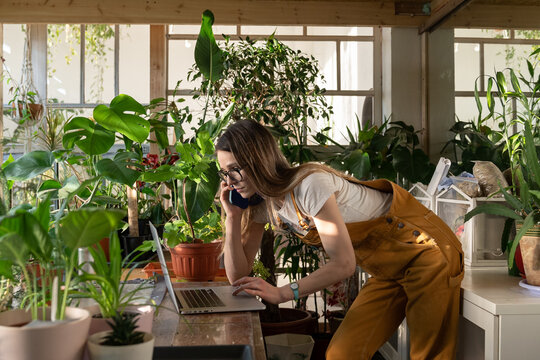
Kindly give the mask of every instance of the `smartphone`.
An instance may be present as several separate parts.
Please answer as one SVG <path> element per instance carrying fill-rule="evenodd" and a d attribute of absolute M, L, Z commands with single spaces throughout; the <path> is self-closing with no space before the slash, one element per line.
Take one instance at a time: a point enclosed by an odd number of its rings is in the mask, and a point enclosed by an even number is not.
<path fill-rule="evenodd" d="M 234 189 L 229 192 L 229 201 L 230 203 L 243 209 L 247 208 L 249 204 L 249 199 L 244 198 L 238 193 L 236 189 Z"/>

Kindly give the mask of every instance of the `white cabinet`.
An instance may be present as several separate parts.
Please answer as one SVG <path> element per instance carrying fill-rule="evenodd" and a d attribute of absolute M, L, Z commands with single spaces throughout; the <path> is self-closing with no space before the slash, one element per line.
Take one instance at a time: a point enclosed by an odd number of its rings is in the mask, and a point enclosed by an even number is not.
<path fill-rule="evenodd" d="M 476 268 L 466 270 L 465 277 L 462 283 L 462 317 L 458 355 L 458 359 L 472 360 L 476 359 L 497 360 L 533 360 L 540 359 L 540 293 L 519 287 L 520 278 L 508 276 L 506 268 Z"/>

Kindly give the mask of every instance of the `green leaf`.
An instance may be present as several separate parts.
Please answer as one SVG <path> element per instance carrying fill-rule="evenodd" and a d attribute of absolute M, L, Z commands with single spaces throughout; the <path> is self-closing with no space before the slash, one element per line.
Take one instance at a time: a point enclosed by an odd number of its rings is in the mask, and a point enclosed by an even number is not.
<path fill-rule="evenodd" d="M 141 178 L 141 181 L 150 182 L 163 182 L 168 181 L 174 178 L 175 174 L 173 170 L 170 165 L 163 165 L 154 170 L 148 170 L 144 172 Z"/>
<path fill-rule="evenodd" d="M 59 236 L 66 246 L 73 251 L 80 247 L 88 247 L 98 242 L 102 239 L 109 236 L 112 231 L 119 228 L 122 220 L 126 214 L 124 210 L 105 210 L 101 208 L 85 208 L 74 211 L 70 211 L 60 222 Z"/>
<path fill-rule="evenodd" d="M 99 174 L 112 181 L 118 183 L 130 186 L 132 186 L 141 174 L 141 172 L 130 168 L 131 164 L 129 162 L 125 161 L 106 159 L 101 159 L 96 165 L 96 169 L 98 170 Z"/>
<path fill-rule="evenodd" d="M 209 10 L 205 10 L 202 15 L 202 21 L 199 35 L 196 43 L 194 55 L 196 64 L 201 72 L 210 82 L 214 82 L 222 77 L 224 69 L 224 56 L 221 49 L 218 46 L 213 35 L 212 26 L 214 22 L 214 14 Z"/>
<path fill-rule="evenodd" d="M 368 179 L 371 171 L 371 165 L 370 158 L 369 154 L 359 149 L 353 151 L 345 162 L 346 167 L 352 175 L 358 179 Z"/>
<path fill-rule="evenodd" d="M 133 141 L 141 143 L 147 139 L 150 132 L 150 122 L 137 114 L 145 114 L 145 108 L 131 97 L 127 95 L 120 94 L 111 101 L 110 107 L 103 105 L 98 105 L 93 112 L 93 116 L 96 121 L 105 128 L 111 131 L 118 132 Z"/>
<path fill-rule="evenodd" d="M 6 166 L 4 170 L 4 174 L 8 180 L 19 180 L 19 181 L 32 179 L 36 176 L 41 174 L 48 170 L 50 170 L 54 162 L 54 156 L 51 152 L 45 151 L 33 151 L 26 154 Z"/>
<path fill-rule="evenodd" d="M 16 233 L 8 233 L 1 236 L 0 239 L 0 259 L 4 261 L 11 261 L 15 262 L 20 266 L 25 266 L 26 261 L 29 255 L 28 249 L 25 244 L 24 241 L 20 235 Z"/>
<path fill-rule="evenodd" d="M 220 179 L 217 173 L 218 170 L 216 165 L 213 161 L 205 174 L 207 179 L 206 181 L 197 182 L 190 180 L 186 180 L 186 200 L 188 212 L 192 223 L 193 223 L 203 216 L 210 208 L 214 201 L 215 196 L 219 187 Z M 178 197 L 181 213 L 183 218 L 186 219 L 183 207 L 182 194 L 182 187 L 180 187 Z"/>
<path fill-rule="evenodd" d="M 501 204 L 483 204 L 476 207 L 465 215 L 464 221 L 466 222 L 472 218 L 472 217 L 482 213 L 487 213 L 487 214 L 503 216 L 509 218 L 517 220 L 522 220 L 522 218 L 511 209 Z"/>
<path fill-rule="evenodd" d="M 530 123 L 526 122 L 525 125 L 525 138 L 524 153 L 528 170 L 529 170 L 533 177 L 534 182 L 540 187 L 540 163 L 537 155 L 535 143 Z"/>
<path fill-rule="evenodd" d="M 531 213 L 524 219 L 521 227 L 517 233 L 512 243 L 508 258 L 508 267 L 511 269 L 513 266 L 513 261 L 517 247 L 521 239 L 527 232 L 527 231 L 533 227 L 535 223 L 534 215 L 535 214 Z"/>
<path fill-rule="evenodd" d="M 65 132 L 62 141 L 65 149 L 72 149 L 76 144 L 86 155 L 99 155 L 108 152 L 114 144 L 115 140 L 114 132 L 109 131 L 99 124 L 84 117 L 75 117 L 63 127 Z"/>

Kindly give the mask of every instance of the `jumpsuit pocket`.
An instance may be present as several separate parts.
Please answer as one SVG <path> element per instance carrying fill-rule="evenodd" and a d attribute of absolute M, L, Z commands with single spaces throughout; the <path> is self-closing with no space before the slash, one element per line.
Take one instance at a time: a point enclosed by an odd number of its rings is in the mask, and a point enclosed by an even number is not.
<path fill-rule="evenodd" d="M 445 222 L 440 219 L 437 215 L 431 211 L 425 215 L 425 221 L 432 227 L 429 231 L 437 243 L 441 251 L 449 263 L 449 286 L 459 286 L 464 276 L 464 255 L 461 243 Z"/>

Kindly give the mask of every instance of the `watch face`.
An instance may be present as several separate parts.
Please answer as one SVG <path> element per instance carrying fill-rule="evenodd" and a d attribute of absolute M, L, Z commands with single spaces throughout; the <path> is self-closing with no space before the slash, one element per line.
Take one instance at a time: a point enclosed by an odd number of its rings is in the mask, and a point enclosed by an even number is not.
<path fill-rule="evenodd" d="M 292 289 L 298 289 L 298 284 L 296 283 L 291 283 L 290 286 Z"/>

